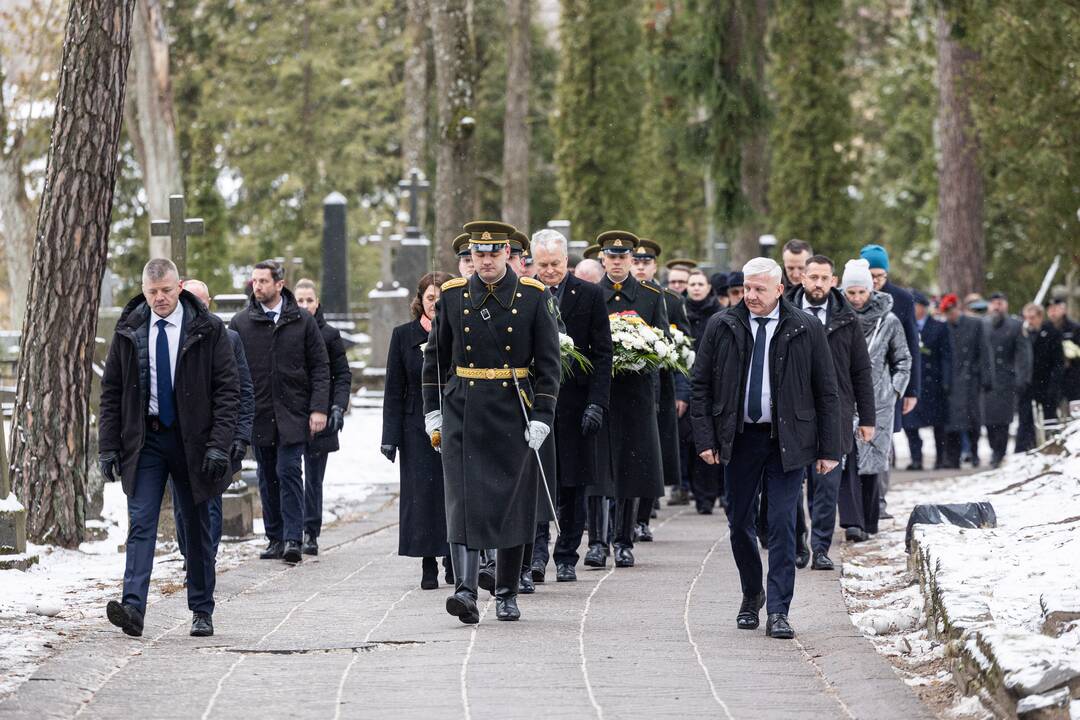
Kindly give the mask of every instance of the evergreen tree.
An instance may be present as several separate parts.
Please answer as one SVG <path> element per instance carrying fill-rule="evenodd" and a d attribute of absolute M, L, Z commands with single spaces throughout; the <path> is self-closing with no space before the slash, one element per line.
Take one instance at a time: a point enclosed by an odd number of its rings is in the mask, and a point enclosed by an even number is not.
<path fill-rule="evenodd" d="M 636 13 L 627 11 L 625 0 L 561 0 L 560 59 L 554 123 L 556 141 L 555 158 L 562 213 L 571 221 L 574 238 L 590 239 L 603 230 L 615 228 L 634 229 L 637 219 L 637 197 L 641 191 L 636 174 L 642 104 L 642 81 L 640 70 L 641 31 Z"/>
<path fill-rule="evenodd" d="M 771 134 L 771 165 L 769 193 L 773 232 L 782 242 L 795 237 L 810 242 L 815 250 L 843 258 L 859 248 L 852 234 L 851 165 L 847 154 L 851 136 L 850 86 L 844 70 L 849 37 L 841 24 L 843 0 L 817 0 L 813 2 L 779 1 L 773 10 L 768 74 L 775 94 L 774 119 Z"/>

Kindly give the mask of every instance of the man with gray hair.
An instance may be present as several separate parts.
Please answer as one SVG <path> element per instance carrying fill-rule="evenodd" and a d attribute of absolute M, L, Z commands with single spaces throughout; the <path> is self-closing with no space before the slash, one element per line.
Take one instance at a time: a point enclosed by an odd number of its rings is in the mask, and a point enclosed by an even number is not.
<path fill-rule="evenodd" d="M 240 399 L 234 354 L 224 324 L 190 293 L 182 290 L 176 267 L 169 259 L 153 259 L 143 269 L 143 293 L 127 303 L 118 322 L 103 371 L 99 419 L 99 464 L 106 481 L 121 480 L 127 499 L 129 523 L 122 600 L 107 603 L 108 620 L 131 636 L 141 636 L 156 543 L 160 506 L 167 479 L 171 478 L 176 490 L 180 521 L 187 538 L 187 589 L 189 609 L 193 612 L 191 636 L 213 636 L 215 572 L 208 503 L 229 485 L 229 453 L 235 434 Z"/>
<path fill-rule="evenodd" d="M 732 549 L 740 575 L 743 599 L 736 619 L 738 629 L 757 629 L 760 608 L 768 602 L 766 636 L 790 640 L 796 635 L 787 618 L 795 586 L 795 513 L 806 466 L 813 464 L 821 475 L 836 467 L 840 458 L 838 389 L 831 354 L 822 324 L 790 303 L 783 295 L 782 270 L 774 260 L 757 257 L 744 265 L 744 299 L 726 312 L 715 314 L 709 321 L 693 369 L 691 410 L 695 445 L 705 463 L 725 465 L 729 502 L 728 514 Z M 762 565 L 757 544 L 754 513 L 764 479 L 768 499 L 769 551 L 768 594 L 762 586 Z"/>
<path fill-rule="evenodd" d="M 580 261 L 574 268 L 574 276 L 586 282 L 595 284 L 599 283 L 604 274 L 604 269 L 602 264 L 595 259 L 585 258 Z"/>

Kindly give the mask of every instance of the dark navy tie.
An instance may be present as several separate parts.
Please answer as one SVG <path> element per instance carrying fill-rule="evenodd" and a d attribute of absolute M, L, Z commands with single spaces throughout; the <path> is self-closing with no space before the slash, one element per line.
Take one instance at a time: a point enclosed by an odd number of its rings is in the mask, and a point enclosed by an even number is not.
<path fill-rule="evenodd" d="M 274 323 L 277 315 L 277 311 L 265 311 L 266 316 L 267 316 L 272 323 Z"/>
<path fill-rule="evenodd" d="M 167 427 L 171 427 L 175 421 L 175 401 L 172 378 L 168 337 L 165 329 L 168 323 L 165 319 L 159 319 L 156 324 L 158 331 L 156 342 L 156 372 L 158 415 L 160 422 Z"/>
<path fill-rule="evenodd" d="M 758 324 L 758 329 L 755 337 L 750 374 L 750 382 L 748 404 L 748 415 L 751 421 L 755 423 L 762 417 L 761 399 L 766 342 L 766 328 L 770 318 L 754 318 Z"/>

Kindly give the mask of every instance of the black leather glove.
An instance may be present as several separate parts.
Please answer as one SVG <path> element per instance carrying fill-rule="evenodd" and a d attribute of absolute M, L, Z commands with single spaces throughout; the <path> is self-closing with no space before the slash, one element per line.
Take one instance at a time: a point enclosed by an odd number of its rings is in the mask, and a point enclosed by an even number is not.
<path fill-rule="evenodd" d="M 326 431 L 330 433 L 335 433 L 342 430 L 344 422 L 344 410 L 340 407 L 335 405 L 331 408 L 328 419 Z"/>
<path fill-rule="evenodd" d="M 397 446 L 391 445 L 380 445 L 380 451 L 392 464 L 395 460 L 397 451 Z"/>
<path fill-rule="evenodd" d="M 240 463 L 246 456 L 248 447 L 248 443 L 243 440 L 234 440 L 230 450 L 230 461 L 234 464 Z"/>
<path fill-rule="evenodd" d="M 597 404 L 589 403 L 583 413 L 581 425 L 581 430 L 583 435 L 590 436 L 595 434 L 601 427 L 603 423 L 603 409 Z"/>
<path fill-rule="evenodd" d="M 122 475 L 120 453 L 116 451 L 107 451 L 99 454 L 99 468 L 106 482 L 115 482 L 120 480 Z"/>
<path fill-rule="evenodd" d="M 207 449 L 202 466 L 202 471 L 205 476 L 213 482 L 217 482 L 229 472 L 230 466 L 229 456 L 223 451 L 213 447 Z"/>

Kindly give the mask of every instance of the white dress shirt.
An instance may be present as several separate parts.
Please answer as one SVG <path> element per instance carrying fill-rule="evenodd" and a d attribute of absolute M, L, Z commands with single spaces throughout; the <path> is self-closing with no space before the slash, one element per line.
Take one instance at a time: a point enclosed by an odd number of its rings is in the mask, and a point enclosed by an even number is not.
<path fill-rule="evenodd" d="M 762 374 L 761 401 L 762 416 L 756 421 L 751 420 L 748 413 L 750 393 L 750 377 L 752 370 L 753 342 L 750 347 L 751 362 L 745 381 L 744 422 L 749 423 L 772 423 L 771 410 L 770 358 L 770 349 L 772 340 L 779 322 L 779 312 L 780 306 L 778 302 L 772 312 L 765 316 L 758 316 L 751 312 L 749 316 L 751 329 L 754 341 L 756 342 L 759 327 L 758 318 L 768 318 L 765 328 L 766 333 Z"/>
<path fill-rule="evenodd" d="M 260 303 L 260 305 L 264 313 L 271 312 L 276 313 L 274 320 L 275 326 L 280 320 L 283 307 L 283 296 L 279 295 L 278 303 L 274 307 L 269 307 L 264 304 Z"/>
<path fill-rule="evenodd" d="M 828 298 L 826 298 L 826 302 L 821 305 L 816 306 L 810 302 L 808 296 L 804 293 L 802 301 L 802 309 L 808 313 L 809 315 L 817 317 L 824 326 L 827 320 L 828 304 Z M 820 313 L 814 313 L 813 307 L 820 307 Z"/>
<path fill-rule="evenodd" d="M 161 319 L 166 320 L 165 332 L 169 347 L 171 380 L 175 390 L 175 375 L 183 316 L 183 302 L 178 302 L 176 308 L 169 316 L 162 318 L 152 311 L 150 315 L 149 340 L 150 396 L 147 414 L 156 416 L 158 412 L 157 385 L 157 338 L 160 331 L 156 323 Z"/>

